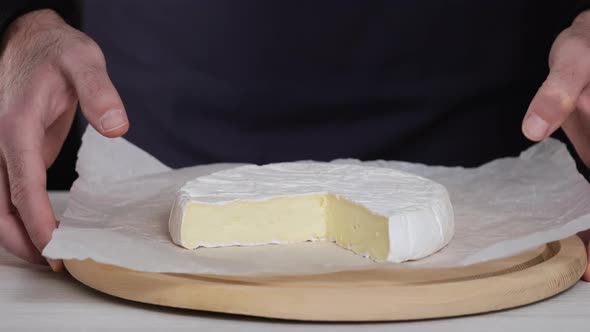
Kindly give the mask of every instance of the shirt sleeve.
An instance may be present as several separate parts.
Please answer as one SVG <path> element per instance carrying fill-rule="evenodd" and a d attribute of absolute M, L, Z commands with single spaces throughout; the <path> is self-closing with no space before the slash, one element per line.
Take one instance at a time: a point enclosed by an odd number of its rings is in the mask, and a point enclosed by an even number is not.
<path fill-rule="evenodd" d="M 3 35 L 5 31 L 14 20 L 20 16 L 33 11 L 41 9 L 52 9 L 58 13 L 69 24 L 79 29 L 81 22 L 81 5 L 79 0 L 2 0 L 0 3 L 0 35 Z"/>

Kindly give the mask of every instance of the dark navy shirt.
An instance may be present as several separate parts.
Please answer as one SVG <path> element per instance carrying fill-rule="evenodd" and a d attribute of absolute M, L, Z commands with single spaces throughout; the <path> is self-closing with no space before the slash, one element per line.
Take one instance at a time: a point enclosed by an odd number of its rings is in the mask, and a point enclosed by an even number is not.
<path fill-rule="evenodd" d="M 122 97 L 132 124 L 126 138 L 173 167 L 216 162 L 243 162 L 262 163 L 305 159 L 326 160 L 337 158 L 390 159 L 446 165 L 474 166 L 495 158 L 516 154 L 530 144 L 521 133 L 521 121 L 534 94 L 546 76 L 548 52 L 556 35 L 571 23 L 575 1 L 533 0 L 493 1 L 219 1 L 130 1 L 110 2 L 87 0 L 84 7 L 84 30 L 100 44 L 106 56 L 109 74 Z"/>

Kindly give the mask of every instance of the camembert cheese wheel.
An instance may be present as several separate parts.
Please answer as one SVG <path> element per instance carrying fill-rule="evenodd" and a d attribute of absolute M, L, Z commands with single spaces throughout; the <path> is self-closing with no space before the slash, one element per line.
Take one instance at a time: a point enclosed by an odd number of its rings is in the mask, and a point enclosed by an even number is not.
<path fill-rule="evenodd" d="M 454 235 L 454 216 L 450 198 L 445 187 L 429 179 L 393 169 L 368 166 L 309 161 L 240 166 L 196 178 L 183 185 L 178 192 L 170 214 L 169 229 L 173 242 L 187 249 L 202 247 L 243 246 L 270 244 L 283 244 L 319 240 L 326 240 L 376 261 L 400 262 L 420 259 L 430 255 L 447 245 Z"/>

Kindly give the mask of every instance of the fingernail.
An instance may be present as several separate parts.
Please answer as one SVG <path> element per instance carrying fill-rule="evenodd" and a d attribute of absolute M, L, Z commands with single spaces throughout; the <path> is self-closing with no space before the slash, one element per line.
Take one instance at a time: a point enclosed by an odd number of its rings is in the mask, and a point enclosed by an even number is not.
<path fill-rule="evenodd" d="M 46 259 L 51 268 L 54 272 L 59 272 L 63 270 L 64 268 L 63 261 L 61 260 Z"/>
<path fill-rule="evenodd" d="M 108 132 L 122 127 L 127 124 L 127 120 L 123 114 L 121 110 L 110 110 L 102 116 L 101 121 L 102 132 Z"/>
<path fill-rule="evenodd" d="M 524 126 L 524 130 L 528 137 L 535 140 L 539 140 L 543 138 L 546 134 L 549 129 L 549 124 L 544 120 L 540 117 L 534 113 L 531 113 L 525 121 Z"/>

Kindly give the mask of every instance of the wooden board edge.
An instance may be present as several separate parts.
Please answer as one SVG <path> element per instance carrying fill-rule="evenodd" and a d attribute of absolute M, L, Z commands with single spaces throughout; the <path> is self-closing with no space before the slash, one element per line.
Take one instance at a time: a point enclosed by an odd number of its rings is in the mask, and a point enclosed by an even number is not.
<path fill-rule="evenodd" d="M 188 279 L 181 276 L 137 272 L 107 266 L 90 261 L 64 261 L 66 267 L 75 278 L 90 287 L 111 295 L 135 301 L 173 307 L 281 319 L 315 321 L 386 321 L 440 318 L 475 314 L 507 309 L 537 302 L 562 292 L 574 285 L 579 280 L 586 268 L 587 260 L 585 247 L 578 237 L 571 237 L 548 245 L 556 253 L 540 263 L 510 273 L 444 282 L 403 285 L 390 285 L 384 284 L 334 287 L 285 287 L 284 283 L 261 283 L 219 282 L 214 279 Z"/>

